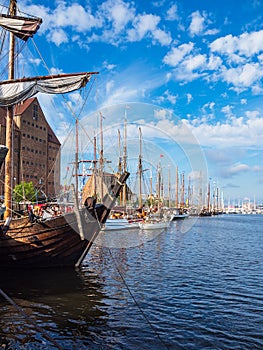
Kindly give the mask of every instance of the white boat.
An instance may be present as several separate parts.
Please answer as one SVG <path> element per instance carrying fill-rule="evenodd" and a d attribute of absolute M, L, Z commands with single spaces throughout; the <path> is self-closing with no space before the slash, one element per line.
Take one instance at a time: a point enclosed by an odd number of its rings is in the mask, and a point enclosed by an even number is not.
<path fill-rule="evenodd" d="M 171 220 L 174 221 L 184 219 L 189 217 L 189 214 L 178 209 L 177 209 L 173 210 L 173 211 L 171 215 Z"/>
<path fill-rule="evenodd" d="M 147 230 L 164 229 L 168 228 L 170 224 L 170 221 L 165 221 L 159 220 L 161 221 L 155 220 L 148 220 L 150 221 L 145 221 L 139 222 L 139 228 L 143 230 Z"/>
<path fill-rule="evenodd" d="M 116 219 L 108 218 L 102 229 L 102 231 L 110 231 L 123 230 L 138 229 L 139 227 L 138 222 L 134 221 L 131 221 L 125 218 Z"/>

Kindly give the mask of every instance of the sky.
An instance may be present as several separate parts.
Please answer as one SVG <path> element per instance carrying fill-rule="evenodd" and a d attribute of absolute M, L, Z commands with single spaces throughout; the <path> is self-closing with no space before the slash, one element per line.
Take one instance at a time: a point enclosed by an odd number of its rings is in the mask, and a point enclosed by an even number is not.
<path fill-rule="evenodd" d="M 18 0 L 18 8 L 27 13 L 41 17 L 43 22 L 33 42 L 26 45 L 36 53 L 35 44 L 39 49 L 46 63 L 32 55 L 24 64 L 23 71 L 34 70 L 43 73 L 47 66 L 50 72 L 68 72 L 98 71 L 99 75 L 89 85 L 87 105 L 78 117 L 84 122 L 98 123 L 98 117 L 91 118 L 96 112 L 102 111 L 106 124 L 116 125 L 126 114 L 129 124 L 130 138 L 137 134 L 133 126 L 142 125 L 143 136 L 151 135 L 151 141 L 155 146 L 153 154 L 158 155 L 155 162 L 167 160 L 166 167 L 178 165 L 181 172 L 189 173 L 206 172 L 206 178 L 222 190 L 225 201 L 249 200 L 263 203 L 263 87 L 262 83 L 263 71 L 263 0 L 244 0 L 238 3 L 234 0 L 194 1 L 129 1 L 117 0 L 95 1 L 34 1 Z M 39 99 L 49 122 L 62 144 L 65 139 L 65 133 L 73 119 L 65 112 L 63 100 L 58 107 L 56 99 L 40 95 Z M 77 106 L 81 96 L 75 93 L 68 98 L 71 109 Z M 187 141 L 182 141 L 182 130 L 187 130 Z M 54 118 L 53 105 L 57 105 L 58 117 Z M 190 144 L 194 144 L 196 152 L 191 150 Z M 147 111 L 150 105 L 151 112 Z"/>

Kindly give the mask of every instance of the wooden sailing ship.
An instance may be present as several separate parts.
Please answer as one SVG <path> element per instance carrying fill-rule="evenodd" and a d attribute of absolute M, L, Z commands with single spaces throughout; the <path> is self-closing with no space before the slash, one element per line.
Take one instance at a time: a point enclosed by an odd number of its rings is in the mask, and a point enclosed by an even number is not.
<path fill-rule="evenodd" d="M 8 80 L 0 82 L 0 106 L 7 108 L 6 127 L 6 147 L 1 148 L 0 161 L 5 160 L 5 218 L 0 224 L 0 268 L 31 268 L 67 266 L 80 266 L 107 218 L 129 174 L 125 172 L 112 182 L 110 194 L 105 194 L 101 203 L 97 204 L 95 199 L 91 197 L 85 199 L 80 207 L 76 196 L 76 199 L 73 212 L 45 219 L 41 218 L 30 220 L 29 216 L 18 218 L 12 218 L 12 183 L 11 179 L 12 159 L 12 132 L 13 110 L 14 106 L 39 92 L 64 94 L 85 86 L 96 72 L 91 72 L 15 79 L 14 64 L 15 37 L 26 40 L 34 35 L 42 22 L 41 18 L 17 17 L 16 0 L 11 0 L 8 13 L 0 16 L 0 25 L 10 32 L 10 47 Z"/>

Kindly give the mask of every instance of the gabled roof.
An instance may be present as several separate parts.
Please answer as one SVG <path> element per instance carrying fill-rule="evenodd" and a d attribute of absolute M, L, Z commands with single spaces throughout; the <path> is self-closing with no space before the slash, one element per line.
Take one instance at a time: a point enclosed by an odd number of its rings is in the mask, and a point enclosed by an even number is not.
<path fill-rule="evenodd" d="M 24 113 L 27 109 L 33 102 L 33 101 L 37 101 L 38 102 L 37 98 L 35 97 L 31 98 L 30 98 L 24 101 L 20 104 L 16 105 L 15 108 L 14 114 L 16 115 L 20 115 Z"/>
<path fill-rule="evenodd" d="M 56 144 L 61 145 L 61 143 L 60 142 L 51 128 L 49 124 L 47 124 L 48 126 L 48 141 L 51 142 L 55 143 Z"/>
<path fill-rule="evenodd" d="M 15 115 L 22 115 L 29 107 L 33 102 L 37 102 L 40 108 L 41 108 L 37 98 L 35 97 L 25 100 L 23 103 L 20 104 L 15 107 Z M 50 126 L 46 120 L 47 125 L 48 137 L 48 139 L 49 141 L 59 145 L 61 145 L 60 141 L 58 139 Z M 42 112 L 44 117 L 46 121 L 43 111 Z"/>
<path fill-rule="evenodd" d="M 38 100 L 35 98 L 31 98 L 24 101 L 24 102 L 20 104 L 15 106 L 14 114 L 16 115 L 20 115 L 23 114 L 32 103 L 34 100 Z M 6 118 L 7 108 L 5 107 L 0 107 L 0 124 L 5 126 L 6 124 Z"/>

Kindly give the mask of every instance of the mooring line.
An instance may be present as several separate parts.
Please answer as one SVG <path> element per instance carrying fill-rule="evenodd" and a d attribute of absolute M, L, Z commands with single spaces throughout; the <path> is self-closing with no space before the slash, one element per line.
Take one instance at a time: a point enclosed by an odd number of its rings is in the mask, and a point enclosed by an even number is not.
<path fill-rule="evenodd" d="M 36 322 L 17 304 L 16 304 L 14 300 L 12 300 L 0 287 L 0 294 L 13 306 L 17 309 L 19 313 L 23 315 L 23 317 L 31 323 L 44 337 L 60 350 L 64 350 L 63 349 L 53 338 L 52 339 L 49 335 L 45 330 L 38 326 Z"/>
<path fill-rule="evenodd" d="M 138 308 L 141 313 L 152 330 L 156 336 L 159 340 L 162 345 L 168 350 L 169 350 L 169 347 L 166 345 L 161 337 L 154 327 L 149 319 L 146 314 L 138 303 L 127 283 L 124 278 L 121 272 L 116 263 L 116 261 L 112 254 L 111 250 L 112 249 L 108 248 L 110 255 L 114 263 L 115 267 L 121 278 L 124 284 L 133 300 L 135 304 Z"/>

